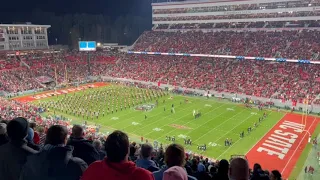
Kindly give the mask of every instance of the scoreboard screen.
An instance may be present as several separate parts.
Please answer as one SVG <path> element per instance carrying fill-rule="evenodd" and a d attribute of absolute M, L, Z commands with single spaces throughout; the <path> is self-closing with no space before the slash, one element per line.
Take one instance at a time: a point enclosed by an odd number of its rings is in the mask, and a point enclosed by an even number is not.
<path fill-rule="evenodd" d="M 79 51 L 96 51 L 96 42 L 94 41 L 79 41 Z"/>

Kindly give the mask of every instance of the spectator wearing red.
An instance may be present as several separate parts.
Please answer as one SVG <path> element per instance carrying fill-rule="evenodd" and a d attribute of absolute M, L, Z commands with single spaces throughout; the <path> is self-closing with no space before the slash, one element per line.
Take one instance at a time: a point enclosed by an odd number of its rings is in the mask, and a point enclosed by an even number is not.
<path fill-rule="evenodd" d="M 108 157 L 101 161 L 97 161 L 91 164 L 88 168 L 83 175 L 82 180 L 141 180 L 154 180 L 154 178 L 150 172 L 141 168 L 136 167 L 133 162 L 128 161 L 129 153 L 129 140 L 127 134 L 120 131 L 115 131 L 109 135 L 105 143 L 105 149 Z"/>

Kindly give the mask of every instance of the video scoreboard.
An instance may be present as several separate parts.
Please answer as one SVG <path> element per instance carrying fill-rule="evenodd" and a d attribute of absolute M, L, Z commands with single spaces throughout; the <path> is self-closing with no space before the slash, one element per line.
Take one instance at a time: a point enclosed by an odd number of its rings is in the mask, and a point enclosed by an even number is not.
<path fill-rule="evenodd" d="M 96 48 L 97 46 L 95 41 L 79 41 L 79 51 L 96 51 Z"/>

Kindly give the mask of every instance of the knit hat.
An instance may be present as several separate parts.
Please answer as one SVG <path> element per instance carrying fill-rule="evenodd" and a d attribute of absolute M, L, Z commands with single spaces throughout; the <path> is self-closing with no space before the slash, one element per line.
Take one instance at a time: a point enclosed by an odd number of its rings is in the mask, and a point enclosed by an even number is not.
<path fill-rule="evenodd" d="M 6 134 L 7 132 L 6 127 L 7 129 L 7 125 L 4 123 L 0 123 L 0 135 Z"/>
<path fill-rule="evenodd" d="M 163 180 L 188 180 L 188 177 L 186 172 L 184 168 L 178 166 L 174 166 L 170 168 L 165 171 L 163 176 Z"/>
<path fill-rule="evenodd" d="M 9 138 L 13 140 L 22 140 L 26 138 L 28 131 L 29 125 L 28 121 L 24 118 L 23 117 L 19 117 L 10 121 L 7 126 L 7 133 Z"/>

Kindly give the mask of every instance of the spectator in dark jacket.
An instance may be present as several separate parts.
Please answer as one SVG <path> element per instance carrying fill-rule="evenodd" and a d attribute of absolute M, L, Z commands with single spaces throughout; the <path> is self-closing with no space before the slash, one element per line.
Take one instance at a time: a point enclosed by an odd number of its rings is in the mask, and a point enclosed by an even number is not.
<path fill-rule="evenodd" d="M 213 175 L 213 179 L 226 180 L 230 179 L 228 177 L 229 164 L 227 160 L 224 159 L 220 161 L 218 167 L 218 172 Z"/>
<path fill-rule="evenodd" d="M 21 117 L 14 119 L 8 123 L 7 128 L 7 132 L 9 139 L 9 143 L 0 146 L 0 180 L 19 180 L 19 178 L 22 167 L 25 164 L 27 156 L 38 153 L 36 151 L 27 146 L 27 143 L 25 139 L 27 135 L 29 125 L 27 119 Z"/>
<path fill-rule="evenodd" d="M 23 168 L 21 173 L 20 180 L 53 180 L 51 179 L 60 180 L 79 180 L 83 173 L 87 167 L 87 165 L 82 159 L 78 158 L 72 156 L 72 152 L 73 148 L 69 146 L 66 146 L 68 131 L 66 127 L 59 125 L 55 125 L 50 127 L 47 134 L 46 139 L 45 145 L 40 153 L 27 157 L 27 161 Z"/>
<path fill-rule="evenodd" d="M 98 151 L 100 159 L 99 157 L 99 160 L 103 160 L 106 155 L 105 151 L 102 150 L 102 144 L 100 140 L 95 140 L 94 142 L 93 140 L 93 145 L 96 150 Z"/>
<path fill-rule="evenodd" d="M 82 159 L 89 165 L 94 162 L 100 159 L 100 156 L 96 149 L 95 149 L 90 141 L 83 138 L 84 136 L 84 132 L 83 128 L 79 125 L 74 125 L 72 129 L 72 133 L 70 138 L 67 144 L 74 147 L 73 156 Z"/>
<path fill-rule="evenodd" d="M 8 135 L 7 137 L 7 132 L 6 127 L 7 129 L 7 124 L 3 123 L 0 123 L 0 146 L 7 143 L 8 141 L 9 143 Z"/>
<path fill-rule="evenodd" d="M 156 164 L 152 159 L 151 161 L 151 156 L 153 149 L 153 147 L 149 144 L 145 143 L 147 144 L 142 144 L 140 152 L 140 158 L 136 160 L 136 164 L 138 168 L 139 167 L 149 170 L 151 172 L 158 171 L 159 169 Z"/>
<path fill-rule="evenodd" d="M 282 176 L 280 172 L 277 170 L 273 170 L 272 172 L 271 170 L 270 177 L 269 175 L 270 180 L 282 180 Z"/>
<path fill-rule="evenodd" d="M 269 180 L 269 176 L 264 172 L 266 171 L 263 171 L 261 165 L 257 163 L 255 165 L 254 163 L 253 171 L 252 175 L 251 180 Z"/>
<path fill-rule="evenodd" d="M 132 144 L 131 143 L 129 153 L 129 157 L 130 161 L 134 162 L 138 159 L 137 158 L 135 155 L 136 151 L 136 147 Z"/>

